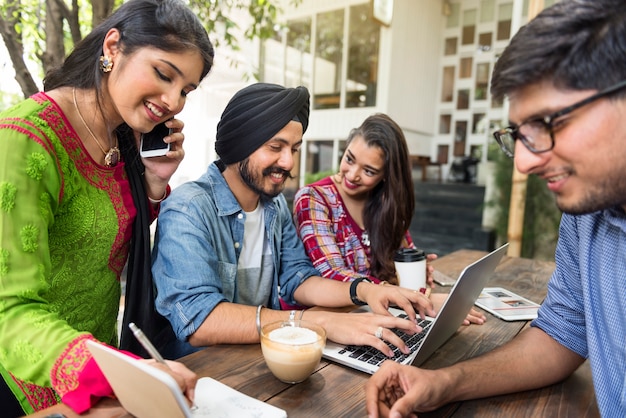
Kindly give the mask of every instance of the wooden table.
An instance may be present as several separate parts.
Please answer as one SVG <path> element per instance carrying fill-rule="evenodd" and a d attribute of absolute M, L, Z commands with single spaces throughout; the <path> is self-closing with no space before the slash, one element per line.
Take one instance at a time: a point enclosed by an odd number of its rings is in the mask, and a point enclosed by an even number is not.
<path fill-rule="evenodd" d="M 274 378 L 264 362 L 259 345 L 222 345 L 212 347 L 185 357 L 180 360 L 200 376 L 210 376 L 242 392 L 286 410 L 290 418 L 303 417 L 366 417 L 364 387 L 369 375 L 323 360 L 314 374 L 303 383 L 292 385 L 285 384 Z M 507 395 L 450 404 L 430 413 L 419 415 L 423 417 L 599 417 L 589 366 L 586 361 L 574 375 L 562 382 L 542 389 Z M 488 351 L 510 340 L 529 324 L 525 321 L 505 322 L 487 314 L 489 320 L 482 326 L 461 327 L 457 333 L 423 364 L 423 368 L 439 368 Z M 547 283 L 555 263 L 519 258 L 505 257 L 490 280 L 489 285 L 505 287 L 536 302 L 542 302 L 547 290 Z M 433 264 L 436 269 L 452 277 L 457 277 L 465 266 L 486 253 L 480 251 L 460 250 L 436 260 Z M 112 400 L 106 400 L 101 402 L 87 414 L 80 416 L 99 417 L 130 417 L 127 413 Z M 53 412 L 63 412 L 68 418 L 77 417 L 67 406 L 59 405 L 32 416 L 43 417 Z"/>

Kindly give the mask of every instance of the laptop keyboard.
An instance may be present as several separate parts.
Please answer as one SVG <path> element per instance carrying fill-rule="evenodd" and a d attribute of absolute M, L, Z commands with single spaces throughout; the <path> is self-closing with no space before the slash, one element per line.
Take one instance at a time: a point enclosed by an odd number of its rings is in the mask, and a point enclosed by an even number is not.
<path fill-rule="evenodd" d="M 396 347 L 387 342 L 387 345 L 393 350 L 394 356 L 388 357 L 377 349 L 369 346 L 361 346 L 349 345 L 339 352 L 339 354 L 345 355 L 353 359 L 371 364 L 377 366 L 386 360 L 390 359 L 399 362 L 404 361 L 421 343 L 426 334 L 426 332 L 432 323 L 433 320 L 417 318 L 417 324 L 423 328 L 422 332 L 412 335 L 407 334 L 398 329 L 392 329 L 393 332 L 401 338 L 410 349 L 409 354 L 404 354 Z M 403 313 L 397 316 L 401 318 L 408 319 L 407 315 Z"/>

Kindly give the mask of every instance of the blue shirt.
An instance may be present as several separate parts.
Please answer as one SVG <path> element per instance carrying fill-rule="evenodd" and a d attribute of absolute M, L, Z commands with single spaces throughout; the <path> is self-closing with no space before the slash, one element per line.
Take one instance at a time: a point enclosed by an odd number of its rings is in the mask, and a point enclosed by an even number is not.
<path fill-rule="evenodd" d="M 547 296 L 538 313 L 538 318 L 530 324 L 540 328 L 561 344 L 590 361 L 596 396 L 602 417 L 626 417 L 626 409 L 626 216 L 620 208 L 577 216 L 563 214 L 556 253 L 556 268 L 549 283 Z"/>
<path fill-rule="evenodd" d="M 159 312 L 168 318 L 179 341 L 171 342 L 171 346 L 162 348 L 168 358 L 176 358 L 197 350 L 186 342 L 189 336 L 195 333 L 217 304 L 224 302 L 239 303 L 239 293 L 247 293 L 238 288 L 237 276 L 238 260 L 243 244 L 245 215 L 217 166 L 214 162 L 199 179 L 177 187 L 161 205 L 153 257 L 152 270 L 157 291 L 156 305 Z M 298 236 L 285 197 L 281 194 L 271 200 L 264 202 L 265 233 L 272 252 L 274 272 L 272 280 L 269 300 L 258 301 L 273 309 L 280 309 L 279 295 L 287 304 L 296 304 L 293 295 L 297 287 L 309 277 L 320 274 L 314 268 Z"/>

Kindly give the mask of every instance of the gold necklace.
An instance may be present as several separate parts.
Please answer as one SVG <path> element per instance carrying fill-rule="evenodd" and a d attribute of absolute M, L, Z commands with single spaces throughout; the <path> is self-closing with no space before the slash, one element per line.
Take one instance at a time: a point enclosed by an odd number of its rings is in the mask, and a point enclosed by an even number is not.
<path fill-rule="evenodd" d="M 80 119 L 84 126 L 87 130 L 91 136 L 94 141 L 102 151 L 104 155 L 105 167 L 113 167 L 117 165 L 120 160 L 120 152 L 118 146 L 112 146 L 107 153 L 104 149 L 89 126 L 86 123 L 77 105 L 75 90 L 75 86 L 73 89 L 73 103 Z"/>

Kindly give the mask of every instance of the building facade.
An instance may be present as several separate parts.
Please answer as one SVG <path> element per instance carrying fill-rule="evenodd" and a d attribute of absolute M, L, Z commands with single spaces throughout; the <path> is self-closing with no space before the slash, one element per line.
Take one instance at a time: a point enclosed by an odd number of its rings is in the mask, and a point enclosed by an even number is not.
<path fill-rule="evenodd" d="M 197 177 L 215 157 L 213 141 L 219 115 L 230 97 L 239 89 L 252 81 L 246 81 L 244 74 L 256 73 L 261 81 L 277 83 L 290 87 L 304 85 L 310 90 L 312 107 L 309 126 L 294 174 L 297 178 L 288 185 L 287 195 L 307 182 L 312 174 L 336 170 L 349 132 L 368 116 L 377 112 L 387 113 L 403 128 L 411 155 L 441 164 L 441 177 L 445 180 L 455 159 L 470 157 L 478 159 L 478 183 L 484 183 L 489 155 L 496 148 L 491 132 L 506 122 L 506 103 L 492 101 L 488 91 L 493 65 L 515 31 L 527 22 L 529 0 L 303 0 L 295 7 L 290 0 L 280 0 L 284 13 L 284 26 L 276 31 L 275 37 L 262 43 L 254 42 L 235 52 L 217 48 L 215 68 L 180 117 L 187 122 L 185 147 L 189 150 L 178 178 L 178 183 Z M 544 0 L 544 6 L 550 6 L 556 0 Z"/>

